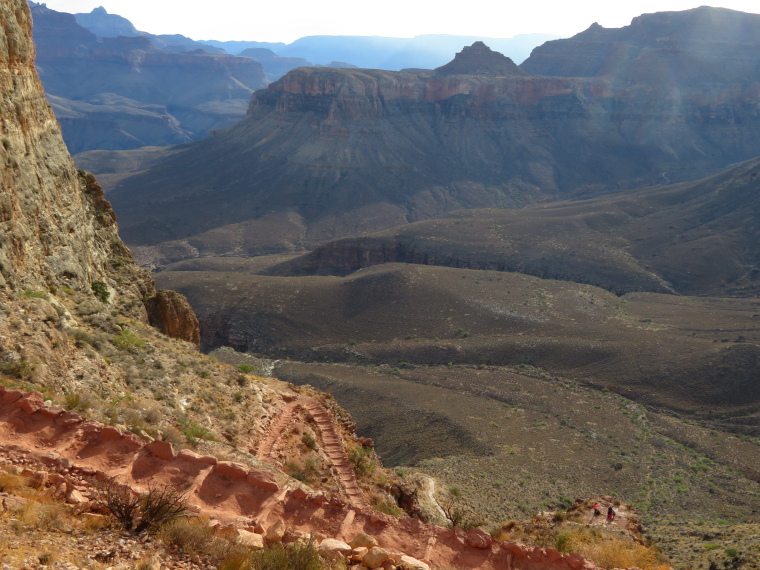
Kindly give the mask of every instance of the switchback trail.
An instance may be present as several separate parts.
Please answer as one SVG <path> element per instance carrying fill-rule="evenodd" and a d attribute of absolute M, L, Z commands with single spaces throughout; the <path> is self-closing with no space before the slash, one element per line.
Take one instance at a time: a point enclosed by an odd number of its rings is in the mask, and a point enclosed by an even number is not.
<path fill-rule="evenodd" d="M 40 392 L 25 393 L 0 386 L 0 466 L 16 468 L 19 474 L 63 497 L 83 512 L 96 505 L 93 485 L 110 477 L 138 492 L 183 482 L 187 492 L 187 504 L 191 511 L 207 516 L 224 532 L 258 534 L 261 538 L 274 529 L 285 529 L 292 537 L 308 537 L 317 534 L 348 542 L 362 533 L 372 536 L 401 567 L 418 569 L 451 568 L 490 570 L 601 570 L 580 555 L 563 553 L 553 549 L 528 546 L 515 541 L 498 541 L 481 529 L 473 528 L 466 532 L 458 528 L 449 529 L 427 524 L 416 518 L 398 518 L 364 507 L 347 504 L 344 500 L 294 485 L 280 472 L 200 455 L 186 448 L 175 453 L 170 442 L 157 440 L 147 443 L 131 433 L 84 418 L 60 408 L 46 405 Z M 314 401 L 294 401 L 282 416 L 294 414 L 299 404 L 319 425 L 330 419 L 330 413 Z M 338 434 L 323 427 L 321 432 L 340 441 Z M 270 438 L 276 439 L 277 427 L 265 441 L 271 454 Z M 286 427 L 288 422 L 281 417 L 275 425 Z M 319 542 L 320 548 L 330 544 L 325 538 Z"/>
<path fill-rule="evenodd" d="M 271 425 L 256 454 L 258 458 L 264 461 L 274 461 L 272 455 L 277 442 L 297 421 L 299 412 L 303 412 L 313 420 L 321 438 L 323 451 L 330 461 L 333 471 L 340 482 L 351 504 L 355 506 L 364 508 L 368 506 L 363 496 L 357 481 L 353 467 L 346 454 L 341 437 L 335 428 L 334 419 L 329 411 L 315 400 L 307 398 L 300 398 L 288 404 L 278 419 Z"/>

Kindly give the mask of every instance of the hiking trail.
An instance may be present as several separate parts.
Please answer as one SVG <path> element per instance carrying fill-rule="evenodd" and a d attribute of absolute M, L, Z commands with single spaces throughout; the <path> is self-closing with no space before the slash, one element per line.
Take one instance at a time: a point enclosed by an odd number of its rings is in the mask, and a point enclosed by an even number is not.
<path fill-rule="evenodd" d="M 352 505 L 364 508 L 368 507 L 361 491 L 352 465 L 345 451 L 342 438 L 335 428 L 333 415 L 323 406 L 315 400 L 306 398 L 300 398 L 288 404 L 278 419 L 271 425 L 256 454 L 257 458 L 269 462 L 275 461 L 273 454 L 277 443 L 298 421 L 298 415 L 302 412 L 313 420 L 322 441 L 322 449 L 330 462 L 333 472 L 339 481 Z"/>

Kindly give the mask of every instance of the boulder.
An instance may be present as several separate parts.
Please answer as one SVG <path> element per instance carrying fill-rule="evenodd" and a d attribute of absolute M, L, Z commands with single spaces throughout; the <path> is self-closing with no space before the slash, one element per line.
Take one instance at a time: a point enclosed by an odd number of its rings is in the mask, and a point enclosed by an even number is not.
<path fill-rule="evenodd" d="M 365 547 L 370 550 L 373 547 L 378 546 L 378 541 L 373 537 L 364 533 L 360 533 L 349 543 L 352 548 Z"/>
<path fill-rule="evenodd" d="M 236 531 L 237 535 L 237 539 L 238 543 L 246 547 L 256 550 L 260 550 L 264 548 L 264 537 L 259 534 L 244 530 L 239 529 Z"/>
<path fill-rule="evenodd" d="M 405 555 L 402 556 L 397 565 L 399 569 L 406 570 L 430 570 L 430 566 L 420 560 Z"/>
<path fill-rule="evenodd" d="M 353 561 L 360 562 L 363 560 L 369 549 L 365 547 L 353 547 L 349 558 Z"/>
<path fill-rule="evenodd" d="M 72 489 L 66 496 L 66 501 L 67 503 L 76 505 L 88 503 L 88 500 L 84 497 L 80 491 L 76 489 Z"/>
<path fill-rule="evenodd" d="M 377 569 L 383 565 L 389 557 L 389 553 L 385 549 L 375 546 L 368 551 L 362 562 L 364 565 L 372 569 Z"/>
<path fill-rule="evenodd" d="M 16 402 L 22 398 L 24 394 L 21 390 L 7 390 L 2 397 L 2 403 L 6 404 L 10 404 Z"/>
<path fill-rule="evenodd" d="M 267 531 L 265 538 L 266 542 L 271 543 L 281 543 L 285 534 L 286 530 L 285 523 L 279 518 Z"/>
<path fill-rule="evenodd" d="M 205 464 L 214 465 L 217 463 L 217 459 L 212 456 L 203 456 L 193 451 L 186 449 L 182 449 L 184 450 L 179 451 L 176 458 L 191 462 Z"/>
<path fill-rule="evenodd" d="M 113 440 L 118 439 L 122 437 L 122 433 L 118 428 L 111 426 L 104 426 L 101 430 L 100 435 L 99 433 L 99 438 L 103 440 Z"/>
<path fill-rule="evenodd" d="M 486 549 L 490 548 L 493 543 L 493 538 L 486 532 L 478 528 L 472 528 L 467 532 L 466 543 L 473 548 Z"/>
<path fill-rule="evenodd" d="M 228 461 L 218 461 L 215 467 L 217 473 L 233 478 L 238 478 L 243 479 L 247 477 L 248 473 L 248 469 L 244 464 Z"/>
<path fill-rule="evenodd" d="M 342 560 L 350 556 L 352 550 L 350 546 L 344 542 L 336 539 L 325 539 L 320 544 L 318 548 L 319 554 L 324 558 L 331 561 L 337 561 Z"/>
<path fill-rule="evenodd" d="M 247 481 L 253 485 L 267 490 L 275 492 L 279 491 L 279 487 L 273 474 L 267 471 L 258 469 L 250 469 L 247 474 Z"/>
<path fill-rule="evenodd" d="M 171 443 L 164 441 L 156 440 L 145 445 L 145 449 L 155 456 L 161 459 L 168 460 L 174 459 L 174 452 Z"/>
<path fill-rule="evenodd" d="M 45 487 L 49 480 L 49 473 L 46 471 L 35 471 L 28 479 L 28 483 L 30 487 L 40 488 Z"/>

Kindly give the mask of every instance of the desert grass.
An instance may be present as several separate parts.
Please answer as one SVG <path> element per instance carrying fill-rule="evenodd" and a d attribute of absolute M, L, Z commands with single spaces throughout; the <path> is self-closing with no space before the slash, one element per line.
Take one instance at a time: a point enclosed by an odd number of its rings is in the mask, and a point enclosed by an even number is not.
<path fill-rule="evenodd" d="M 600 531 L 582 528 L 563 531 L 557 535 L 555 541 L 556 548 L 561 551 L 577 553 L 589 559 L 599 566 L 606 569 L 619 568 L 640 568 L 644 570 L 669 570 L 671 566 L 667 560 L 658 550 L 643 545 L 627 537 L 621 537 Z"/>

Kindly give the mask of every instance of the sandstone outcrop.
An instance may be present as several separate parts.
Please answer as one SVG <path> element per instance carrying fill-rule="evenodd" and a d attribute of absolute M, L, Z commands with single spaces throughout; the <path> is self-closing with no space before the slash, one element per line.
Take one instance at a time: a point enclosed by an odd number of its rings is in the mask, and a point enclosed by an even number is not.
<path fill-rule="evenodd" d="M 197 346 L 200 346 L 200 330 L 198 320 L 186 298 L 178 292 L 169 290 L 159 290 L 154 297 L 149 298 L 146 303 L 150 323 L 168 336 L 190 342 Z"/>

